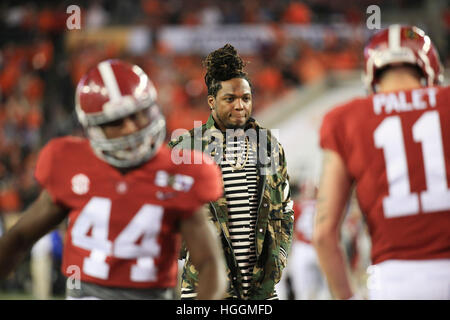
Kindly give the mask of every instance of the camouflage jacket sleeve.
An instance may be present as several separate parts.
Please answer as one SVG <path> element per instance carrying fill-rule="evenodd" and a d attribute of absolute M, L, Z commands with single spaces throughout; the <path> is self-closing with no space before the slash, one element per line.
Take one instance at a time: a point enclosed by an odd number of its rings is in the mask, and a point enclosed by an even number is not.
<path fill-rule="evenodd" d="M 282 261 L 283 269 L 286 265 L 287 259 L 288 254 L 289 254 L 292 241 L 294 225 L 294 220 L 293 201 L 291 200 L 291 196 L 289 184 L 289 176 L 286 174 L 285 178 L 282 183 L 281 187 L 283 191 L 283 203 L 282 201 L 283 213 L 282 226 L 283 238 L 280 244 L 280 252 Z M 280 159 L 284 170 L 288 171 L 287 170 L 287 165 L 283 148 L 282 148 L 280 144 Z"/>

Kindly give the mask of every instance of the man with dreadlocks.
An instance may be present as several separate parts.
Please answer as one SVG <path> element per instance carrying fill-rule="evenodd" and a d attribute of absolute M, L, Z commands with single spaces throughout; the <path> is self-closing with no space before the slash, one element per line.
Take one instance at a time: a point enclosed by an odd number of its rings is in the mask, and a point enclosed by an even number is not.
<path fill-rule="evenodd" d="M 293 212 L 285 156 L 282 147 L 269 130 L 263 128 L 251 117 L 252 107 L 252 87 L 244 68 L 244 63 L 233 46 L 228 44 L 210 53 L 204 62 L 206 69 L 205 81 L 208 92 L 207 102 L 212 113 L 206 123 L 173 140 L 168 144 L 173 148 L 172 161 L 185 149 L 200 149 L 213 158 L 220 165 L 224 183 L 224 194 L 219 200 L 209 203 L 210 218 L 213 222 L 220 236 L 227 265 L 229 286 L 225 299 L 278 299 L 275 290 L 275 285 L 280 279 L 282 271 L 285 266 L 292 239 L 293 225 Z M 183 269 L 181 289 L 181 299 L 195 299 L 198 274 L 187 252 Z"/>

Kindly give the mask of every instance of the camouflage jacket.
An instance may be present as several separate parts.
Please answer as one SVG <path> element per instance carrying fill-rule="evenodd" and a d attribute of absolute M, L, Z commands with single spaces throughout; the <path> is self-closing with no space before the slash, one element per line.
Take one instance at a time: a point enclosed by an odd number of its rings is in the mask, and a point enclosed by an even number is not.
<path fill-rule="evenodd" d="M 291 245 L 294 221 L 285 156 L 282 147 L 269 130 L 260 127 L 254 119 L 250 119 L 245 132 L 254 132 L 258 138 L 249 139 L 251 148 L 259 148 L 257 165 L 258 171 L 257 179 L 258 187 L 258 208 L 255 234 L 256 248 L 256 262 L 253 273 L 248 299 L 259 300 L 271 298 L 275 293 L 274 287 L 279 281 L 283 270 L 286 265 L 288 253 Z M 228 226 L 228 217 L 227 202 L 224 196 L 214 202 L 209 203 L 210 218 L 214 224 L 220 236 L 226 262 L 229 282 L 229 288 L 225 298 L 234 298 L 243 299 L 242 279 L 231 244 Z M 199 149 L 216 160 L 221 159 L 218 151 L 222 152 L 223 133 L 214 126 L 214 120 L 211 115 L 204 126 L 193 129 L 168 143 L 173 148 L 172 152 L 180 157 L 183 149 Z M 186 258 L 182 277 L 182 290 L 195 291 L 198 279 L 198 274 L 187 255 L 181 255 L 181 258 Z M 264 139 L 263 133 L 267 133 L 267 139 Z M 196 163 L 191 159 L 191 163 Z"/>

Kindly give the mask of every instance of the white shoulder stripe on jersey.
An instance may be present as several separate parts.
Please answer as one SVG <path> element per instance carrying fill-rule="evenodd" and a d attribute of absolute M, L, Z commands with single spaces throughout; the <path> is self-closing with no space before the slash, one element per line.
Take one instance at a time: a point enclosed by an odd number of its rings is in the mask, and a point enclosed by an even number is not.
<path fill-rule="evenodd" d="M 98 69 L 102 78 L 104 84 L 108 92 L 109 97 L 111 101 L 115 101 L 120 99 L 122 95 L 121 94 L 116 78 L 109 61 L 103 61 L 105 62 L 101 62 L 98 66 Z"/>

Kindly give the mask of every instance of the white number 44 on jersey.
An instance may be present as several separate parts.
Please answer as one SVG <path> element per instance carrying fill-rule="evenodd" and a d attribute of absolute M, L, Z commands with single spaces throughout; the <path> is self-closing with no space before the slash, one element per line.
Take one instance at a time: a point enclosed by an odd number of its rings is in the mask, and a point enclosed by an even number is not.
<path fill-rule="evenodd" d="M 143 205 L 130 222 L 118 236 L 113 243 L 108 238 L 109 226 L 111 207 L 111 200 L 107 198 L 97 197 L 93 197 L 83 209 L 74 224 L 71 234 L 73 244 L 78 247 L 91 251 L 90 256 L 84 259 L 82 268 L 84 273 L 90 276 L 106 280 L 109 276 L 110 267 L 106 262 L 106 257 L 111 256 L 124 259 L 137 259 L 136 264 L 132 266 L 130 277 L 131 281 L 140 282 L 155 281 L 157 276 L 157 270 L 154 264 L 154 258 L 160 255 L 160 247 L 157 240 L 161 227 L 163 212 L 163 207 L 147 204 Z M 137 240 L 142 237 L 142 241 L 136 244 Z"/>

